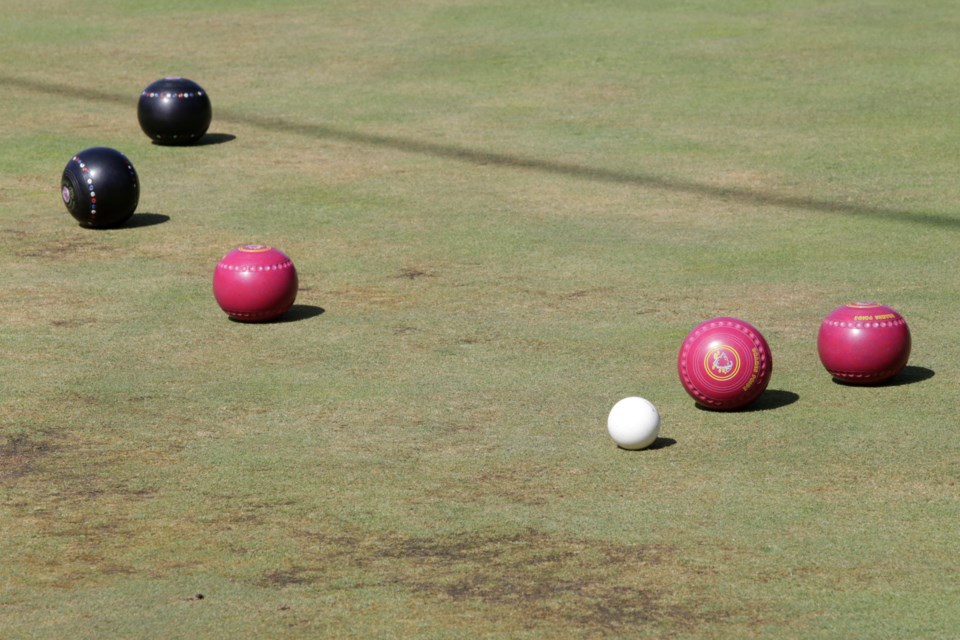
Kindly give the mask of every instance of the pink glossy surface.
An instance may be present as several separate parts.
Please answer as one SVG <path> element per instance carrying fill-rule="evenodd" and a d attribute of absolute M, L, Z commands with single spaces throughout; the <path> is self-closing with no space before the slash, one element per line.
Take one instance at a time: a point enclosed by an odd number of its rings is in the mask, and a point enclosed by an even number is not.
<path fill-rule="evenodd" d="M 234 319 L 249 322 L 261 322 L 275 319 L 288 311 L 295 301 L 298 289 L 298 280 L 296 270 L 291 260 L 282 251 L 261 245 L 248 245 L 230 251 L 218 263 L 213 280 L 213 293 L 221 309 Z"/>
<path fill-rule="evenodd" d="M 757 399 L 767 387 L 772 373 L 772 355 L 765 339 L 755 327 L 737 318 L 719 317 L 703 322 L 689 333 L 682 344 L 678 357 L 678 372 L 685 390 L 698 404 L 712 409 L 727 410 L 742 408 Z"/>
<path fill-rule="evenodd" d="M 831 375 L 840 381 L 851 384 L 876 384 L 890 379 L 906 366 L 911 350 L 911 335 L 906 322 L 900 314 L 888 306 L 870 302 L 858 302 L 838 307 L 824 319 L 819 330 L 817 343 L 819 356 L 824 366 Z"/>

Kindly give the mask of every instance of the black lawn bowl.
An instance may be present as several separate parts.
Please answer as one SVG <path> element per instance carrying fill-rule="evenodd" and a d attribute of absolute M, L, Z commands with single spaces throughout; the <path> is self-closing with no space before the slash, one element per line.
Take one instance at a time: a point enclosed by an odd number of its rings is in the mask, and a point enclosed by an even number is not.
<path fill-rule="evenodd" d="M 133 166 L 124 154 L 114 149 L 106 147 L 92 147 L 79 152 L 68 162 L 63 172 L 61 182 L 61 195 L 66 208 L 81 226 L 91 228 L 108 228 L 121 226 L 134 214 L 139 200 L 139 179 Z"/>
<path fill-rule="evenodd" d="M 155 143 L 165 145 L 189 145 L 200 139 L 206 132 L 212 120 L 212 109 L 209 97 L 202 87 L 189 79 L 178 77 L 168 77 L 153 82 L 143 90 L 139 99 L 137 113 L 140 127 Z"/>

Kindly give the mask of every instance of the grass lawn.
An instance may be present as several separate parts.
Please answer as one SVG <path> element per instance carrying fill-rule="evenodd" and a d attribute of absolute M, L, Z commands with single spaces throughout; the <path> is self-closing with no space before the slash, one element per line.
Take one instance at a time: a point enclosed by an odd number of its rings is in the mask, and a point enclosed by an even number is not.
<path fill-rule="evenodd" d="M 960 450 L 954 408 L 959 404 L 960 132 L 960 6 L 945 2 L 703 2 L 407 0 L 190 2 L 15 0 L 4 3 L 0 39 L 0 638 L 31 638 L 955 638 L 960 628 Z M 740 317 L 761 329 L 773 351 L 774 373 L 766 394 L 746 411 L 699 410 L 679 384 L 675 362 L 682 339 L 699 322 L 721 314 Z M 834 383 L 818 361 L 815 338 L 821 321 L 835 306 L 874 299 L 902 312 L 914 336 L 910 365 L 893 383 L 867 389 Z M 277 246 L 294 260 L 301 282 L 296 306 L 281 322 L 249 325 L 228 320 L 211 295 L 213 267 L 228 250 L 250 242 Z M 122 229 L 80 229 L 60 202 L 60 173 L 74 152 L 109 145 L 128 155 L 142 181 L 138 213 Z M 206 139 L 191 147 L 154 146 L 137 126 L 136 101 L 145 85 L 168 74 L 191 77 L 210 94 L 215 117 Z M 662 413 L 661 437 L 650 450 L 617 449 L 606 433 L 606 413 L 629 394 L 649 398 Z"/>

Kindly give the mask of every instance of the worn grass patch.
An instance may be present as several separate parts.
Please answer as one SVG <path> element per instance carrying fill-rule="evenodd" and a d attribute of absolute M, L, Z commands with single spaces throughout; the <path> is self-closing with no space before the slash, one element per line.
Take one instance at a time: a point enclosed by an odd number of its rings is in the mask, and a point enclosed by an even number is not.
<path fill-rule="evenodd" d="M 706 619 L 716 624 L 731 613 L 697 608 L 697 603 L 677 604 L 669 586 L 684 571 L 675 558 L 676 549 L 654 545 L 614 546 L 595 541 L 559 539 L 537 531 L 525 531 L 513 534 L 473 532 L 436 538 L 419 538 L 323 535 L 313 531 L 301 532 L 303 551 L 298 564 L 263 575 L 261 586 L 328 588 L 333 583 L 340 589 L 396 586 L 420 598 L 469 607 L 479 605 L 494 608 L 523 630 L 558 625 L 588 630 L 595 635 L 613 635 L 644 627 L 670 633 L 691 628 Z M 358 573 L 362 576 L 357 584 L 349 585 Z"/>

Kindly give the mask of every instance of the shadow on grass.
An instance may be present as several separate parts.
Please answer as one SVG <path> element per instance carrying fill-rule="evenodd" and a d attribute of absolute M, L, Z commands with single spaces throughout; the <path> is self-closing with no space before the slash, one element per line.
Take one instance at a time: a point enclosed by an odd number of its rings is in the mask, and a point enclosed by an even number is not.
<path fill-rule="evenodd" d="M 199 146 L 215 145 L 230 142 L 236 139 L 235 135 L 227 133 L 207 133 L 195 144 Z"/>
<path fill-rule="evenodd" d="M 236 139 L 236 135 L 225 133 L 206 133 L 199 139 L 197 141 L 187 145 L 160 145 L 156 142 L 152 143 L 161 146 L 184 147 L 196 147 L 217 145 L 229 142 Z"/>
<path fill-rule="evenodd" d="M 662 437 L 657 437 L 656 440 L 645 450 L 654 450 L 666 448 L 677 444 L 676 440 L 672 438 Z"/>
<path fill-rule="evenodd" d="M 337 140 L 480 165 L 489 165 L 537 171 L 544 173 L 563 175 L 591 181 L 634 186 L 677 193 L 682 193 L 758 206 L 775 206 L 933 226 L 960 230 L 960 218 L 940 214 L 869 206 L 856 203 L 758 191 L 739 187 L 726 187 L 655 174 L 628 172 L 472 148 L 396 136 L 362 132 L 323 124 L 302 122 L 285 118 L 221 109 L 217 111 L 217 120 L 241 123 L 267 130 L 318 139 Z M 115 94 L 92 89 L 2 74 L 0 81 L 4 85 L 54 96 L 135 107 L 139 94 Z"/>
<path fill-rule="evenodd" d="M 882 383 L 870 385 L 864 385 L 852 384 L 840 379 L 834 378 L 833 381 L 837 385 L 845 387 L 863 387 L 870 388 L 903 386 L 922 382 L 931 379 L 936 375 L 935 371 L 928 368 L 916 366 L 906 366 L 901 372 L 892 378 Z"/>
<path fill-rule="evenodd" d="M 256 325 L 273 324 L 281 324 L 301 321 L 316 317 L 324 313 L 326 309 L 312 305 L 294 304 L 288 311 L 279 317 L 271 320 L 259 321 L 252 322 L 227 316 L 229 320 L 238 324 L 252 324 Z"/>
<path fill-rule="evenodd" d="M 781 408 L 793 404 L 799 400 L 800 396 L 793 392 L 782 390 L 777 390 L 767 389 L 757 400 L 746 406 L 738 409 L 730 410 L 721 410 L 699 404 L 695 406 L 700 410 L 713 413 L 746 413 L 772 410 Z"/>
<path fill-rule="evenodd" d="M 826 213 L 840 214 L 947 228 L 960 229 L 960 218 L 940 214 L 874 207 L 851 202 L 840 202 L 809 197 L 756 191 L 752 189 L 714 185 L 660 175 L 636 172 L 628 172 L 511 154 L 473 149 L 465 147 L 388 135 L 374 134 L 349 130 L 322 124 L 303 123 L 282 118 L 221 111 L 221 118 L 268 130 L 321 139 L 330 139 L 391 149 L 474 164 L 531 170 L 597 182 L 633 186 L 675 193 L 682 193 L 753 206 L 777 206 Z"/>
<path fill-rule="evenodd" d="M 299 304 L 294 304 L 288 312 L 275 321 L 279 323 L 300 321 L 305 320 L 319 316 L 325 313 L 325 309 L 318 306 Z"/>
<path fill-rule="evenodd" d="M 617 446 L 622 451 L 633 453 L 639 453 L 652 450 L 663 449 L 677 444 L 677 442 L 674 438 L 657 437 L 652 444 L 642 449 L 628 449 Z"/>
<path fill-rule="evenodd" d="M 153 226 L 165 223 L 169 221 L 170 217 L 164 214 L 150 213 L 140 213 L 134 215 L 123 225 L 117 228 L 122 229 L 129 229 Z"/>
<path fill-rule="evenodd" d="M 140 213 L 132 215 L 128 220 L 112 226 L 104 227 L 92 227 L 79 224 L 80 228 L 95 231 L 108 231 L 133 229 L 158 225 L 169 221 L 170 217 L 164 214 L 148 213 Z"/>

